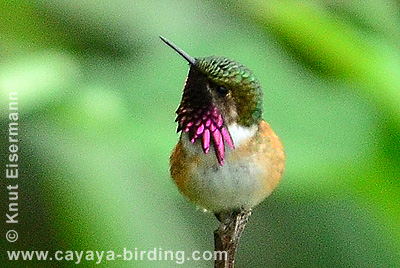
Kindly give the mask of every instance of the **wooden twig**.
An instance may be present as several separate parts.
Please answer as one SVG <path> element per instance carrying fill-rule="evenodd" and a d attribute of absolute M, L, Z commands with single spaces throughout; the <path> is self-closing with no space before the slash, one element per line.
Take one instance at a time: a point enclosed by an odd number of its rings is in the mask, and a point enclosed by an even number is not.
<path fill-rule="evenodd" d="M 217 218 L 219 219 L 220 223 L 219 227 L 214 232 L 214 237 L 215 251 L 220 252 L 225 251 L 227 254 L 227 259 L 215 260 L 214 268 L 234 268 L 235 256 L 240 238 L 243 232 L 249 217 L 253 211 L 251 209 L 247 210 L 242 210 L 227 214 L 216 214 Z"/>

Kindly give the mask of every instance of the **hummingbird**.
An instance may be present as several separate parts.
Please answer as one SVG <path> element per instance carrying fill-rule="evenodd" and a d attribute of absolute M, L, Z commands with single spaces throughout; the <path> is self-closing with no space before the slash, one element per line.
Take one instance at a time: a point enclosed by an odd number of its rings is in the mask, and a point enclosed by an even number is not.
<path fill-rule="evenodd" d="M 242 64 L 228 58 L 215 56 L 194 58 L 165 38 L 160 36 L 161 40 L 174 50 L 189 63 L 190 69 L 184 85 L 182 98 L 176 113 L 177 131 L 180 135 L 179 140 L 170 157 L 170 174 L 180 192 L 192 202 L 205 210 L 213 212 L 219 220 L 218 215 L 246 209 L 250 209 L 258 204 L 271 194 L 278 184 L 284 171 L 285 155 L 282 143 L 267 122 L 262 119 L 263 105 L 263 93 L 261 85 L 252 72 Z"/>

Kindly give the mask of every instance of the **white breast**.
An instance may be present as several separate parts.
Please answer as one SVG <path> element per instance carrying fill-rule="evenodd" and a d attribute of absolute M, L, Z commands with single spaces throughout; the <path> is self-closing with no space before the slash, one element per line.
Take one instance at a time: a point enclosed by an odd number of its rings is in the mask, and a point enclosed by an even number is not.
<path fill-rule="evenodd" d="M 255 125 L 251 127 L 246 127 L 240 126 L 235 123 L 229 126 L 228 129 L 230 133 L 235 146 L 238 147 L 239 147 L 242 142 L 252 137 L 253 137 L 257 130 L 257 125 Z"/>
<path fill-rule="evenodd" d="M 242 207 L 252 207 L 261 201 L 259 193 L 264 188 L 260 179 L 263 173 L 263 168 L 259 166 L 253 155 L 249 156 L 245 159 L 241 159 L 235 162 L 229 161 L 229 154 L 234 151 L 229 146 L 225 145 L 225 159 L 223 167 L 219 165 L 214 152 L 214 147 L 206 154 L 202 151 L 200 139 L 193 144 L 189 140 L 187 133 L 183 133 L 182 142 L 189 155 L 202 155 L 200 163 L 194 164 L 193 169 L 190 169 L 190 179 L 188 184 L 188 188 L 190 199 L 202 207 L 215 212 L 224 210 L 235 209 Z M 228 129 L 236 148 L 240 147 L 244 141 L 252 137 L 257 131 L 257 126 L 250 128 L 243 127 L 233 124 Z"/>

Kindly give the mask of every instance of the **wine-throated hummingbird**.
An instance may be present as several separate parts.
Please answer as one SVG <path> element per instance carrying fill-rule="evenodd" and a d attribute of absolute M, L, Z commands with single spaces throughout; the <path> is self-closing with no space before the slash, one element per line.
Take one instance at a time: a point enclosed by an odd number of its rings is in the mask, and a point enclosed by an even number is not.
<path fill-rule="evenodd" d="M 282 144 L 279 138 L 273 131 L 267 122 L 262 119 L 263 97 L 261 85 L 250 70 L 241 64 L 224 57 L 209 57 L 193 58 L 168 40 L 160 36 L 163 41 L 189 62 L 190 68 L 183 91 L 182 100 L 176 112 L 178 126 L 177 131 L 181 132 L 179 140 L 170 157 L 170 173 L 181 193 L 194 203 L 203 208 L 217 214 L 243 209 L 250 209 L 270 195 L 279 182 L 284 170 L 285 155 Z"/>

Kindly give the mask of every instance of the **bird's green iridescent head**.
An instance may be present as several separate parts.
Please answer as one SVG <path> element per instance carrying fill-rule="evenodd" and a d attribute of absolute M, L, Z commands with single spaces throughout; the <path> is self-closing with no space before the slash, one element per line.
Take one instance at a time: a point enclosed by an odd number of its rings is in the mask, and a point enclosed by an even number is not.
<path fill-rule="evenodd" d="M 189 62 L 190 68 L 183 92 L 182 99 L 177 112 L 178 132 L 182 130 L 192 143 L 200 142 L 203 150 L 207 154 L 212 146 L 214 149 L 218 162 L 222 167 L 224 159 L 226 144 L 233 149 L 236 147 L 230 133 L 231 126 L 236 125 L 244 127 L 250 127 L 258 125 L 262 118 L 262 90 L 259 83 L 251 71 L 240 63 L 234 61 L 224 57 L 214 57 L 193 58 L 165 38 L 160 37 L 164 42 Z"/>
<path fill-rule="evenodd" d="M 209 79 L 210 81 L 218 86 L 224 86 L 228 91 L 226 97 L 227 99 L 231 98 L 235 103 L 237 114 L 238 114 L 237 123 L 241 125 L 248 126 L 258 123 L 261 119 L 262 115 L 262 90 L 261 86 L 251 70 L 239 63 L 228 58 L 212 56 L 210 57 L 196 58 L 196 62 L 193 67 L 197 69 Z"/>
<path fill-rule="evenodd" d="M 218 57 L 214 56 L 208 57 L 194 58 L 190 56 L 178 47 L 168 40 L 160 36 L 163 41 L 189 62 L 191 68 L 190 69 L 183 96 L 181 106 L 201 106 L 208 101 L 214 102 L 218 107 L 222 114 L 226 123 L 235 123 L 245 126 L 249 126 L 259 123 L 262 117 L 262 88 L 258 81 L 250 70 L 241 64 L 225 57 Z M 211 96 L 207 96 L 206 92 L 210 92 Z"/>

